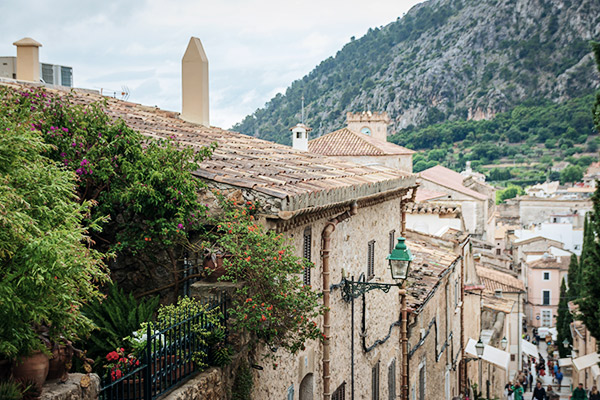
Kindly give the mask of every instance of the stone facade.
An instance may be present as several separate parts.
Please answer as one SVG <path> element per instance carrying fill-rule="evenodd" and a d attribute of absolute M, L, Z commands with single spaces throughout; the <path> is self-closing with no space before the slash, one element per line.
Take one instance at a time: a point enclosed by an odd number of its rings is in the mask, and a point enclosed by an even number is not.
<path fill-rule="evenodd" d="M 165 395 L 161 400 L 193 400 L 197 399 L 210 400 L 221 400 L 227 398 L 227 388 L 222 378 L 222 371 L 217 368 L 211 368 L 187 381 L 181 386 Z"/>
<path fill-rule="evenodd" d="M 337 226 L 333 233 L 330 257 L 331 305 L 331 339 L 330 362 L 331 374 L 330 387 L 332 392 L 343 384 L 349 398 L 353 386 L 356 398 L 371 398 L 373 368 L 379 367 L 379 388 L 380 398 L 388 398 L 388 367 L 395 361 L 395 371 L 391 376 L 395 379 L 396 395 L 400 395 L 400 369 L 399 328 L 392 325 L 399 320 L 400 302 L 395 288 L 388 293 L 374 291 L 366 293 L 364 299 L 360 297 L 354 300 L 354 321 L 352 321 L 352 304 L 343 300 L 340 283 L 344 274 L 357 280 L 361 274 L 367 274 L 370 247 L 369 242 L 374 241 L 373 249 L 374 275 L 371 282 L 391 282 L 386 257 L 389 253 L 390 232 L 395 230 L 395 237 L 400 236 L 402 216 L 401 199 L 395 198 L 380 203 L 358 208 L 358 213 Z M 280 398 L 288 392 L 294 392 L 293 399 L 323 398 L 323 345 L 320 341 L 306 344 L 306 349 L 295 355 L 285 354 L 279 349 L 276 354 L 279 358 L 277 370 L 273 370 L 269 362 L 262 371 L 254 371 L 255 379 L 254 398 L 261 399 Z M 320 253 L 322 249 L 321 234 L 330 217 L 316 219 L 311 223 L 295 227 L 285 232 L 299 253 L 303 247 L 306 233 L 310 232 L 311 244 L 311 260 L 315 265 L 310 277 L 310 284 L 318 291 L 322 290 L 323 275 Z M 363 348 L 387 337 L 386 342 L 368 351 Z M 365 335 L 361 337 L 361 321 L 364 315 L 367 328 Z M 352 363 L 355 371 L 352 375 Z"/>

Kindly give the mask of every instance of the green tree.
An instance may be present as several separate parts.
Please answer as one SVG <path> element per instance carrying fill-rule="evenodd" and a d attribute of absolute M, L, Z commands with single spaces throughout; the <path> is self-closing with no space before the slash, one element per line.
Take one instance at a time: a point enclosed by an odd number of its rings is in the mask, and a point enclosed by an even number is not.
<path fill-rule="evenodd" d="M 579 293 L 579 289 L 580 281 L 579 283 L 580 269 L 580 264 L 575 254 L 572 254 L 571 256 L 568 273 L 568 297 L 573 300 L 578 298 Z M 588 224 L 586 222 L 584 225 Z"/>
<path fill-rule="evenodd" d="M 45 156 L 52 148 L 42 142 L 40 132 L 31 127 L 27 120 L 21 121 L 7 110 L 11 105 L 0 101 L 0 322 L 0 357 L 14 358 L 44 349 L 44 345 L 37 335 L 47 328 L 52 341 L 68 340 L 73 341 L 90 331 L 93 325 L 81 312 L 81 305 L 100 296 L 97 286 L 109 279 L 102 259 L 104 255 L 92 249 L 87 229 L 99 227 L 95 220 L 84 225 L 84 219 L 90 211 L 91 203 L 86 201 L 79 203 L 75 192 L 76 178 L 74 173 L 66 170 Z"/>
<path fill-rule="evenodd" d="M 587 227 L 584 227 L 584 240 L 581 261 L 581 276 L 582 282 L 580 296 L 578 301 L 581 318 L 593 337 L 600 341 L 600 290 L 597 289 L 600 287 L 600 244 L 597 240 L 600 235 L 600 187 L 598 187 L 592 197 L 593 211 L 587 220 Z M 600 131 L 600 93 L 599 91 L 593 109 L 593 117 L 596 130 Z M 592 45 L 598 70 L 600 71 L 600 43 L 592 42 Z"/>
<path fill-rule="evenodd" d="M 496 192 L 496 203 L 499 204 L 505 201 L 505 200 L 513 198 L 519 195 L 520 195 L 524 194 L 524 190 L 521 187 L 513 185 L 509 185 L 506 189 L 500 190 Z"/>
<path fill-rule="evenodd" d="M 592 197 L 593 207 L 593 212 L 588 214 L 587 223 L 587 229 L 584 229 L 584 242 L 582 252 L 580 271 L 581 282 L 578 301 L 581 318 L 593 337 L 600 341 L 600 292 L 598 289 L 600 286 L 600 244 L 594 239 L 600 236 L 600 188 L 598 188 Z"/>
<path fill-rule="evenodd" d="M 559 303 L 558 305 L 557 326 L 558 336 L 557 340 L 559 344 L 559 351 L 560 357 L 567 357 L 568 353 L 568 346 L 564 347 L 562 343 L 565 339 L 571 342 L 570 324 L 572 321 L 572 316 L 568 309 L 568 305 L 569 297 L 568 299 L 566 284 L 564 278 L 561 283 Z"/>
<path fill-rule="evenodd" d="M 584 170 L 582 167 L 575 165 L 570 165 L 563 169 L 560 173 L 560 181 L 562 184 L 567 183 L 576 182 L 580 181 L 583 177 Z"/>

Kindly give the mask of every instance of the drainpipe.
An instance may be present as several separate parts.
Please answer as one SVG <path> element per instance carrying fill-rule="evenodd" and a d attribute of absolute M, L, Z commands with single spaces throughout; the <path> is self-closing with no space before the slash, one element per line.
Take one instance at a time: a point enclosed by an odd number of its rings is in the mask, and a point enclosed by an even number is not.
<path fill-rule="evenodd" d="M 401 400 L 409 400 L 409 380 L 408 371 L 409 367 L 408 344 L 408 335 L 407 333 L 408 317 L 406 295 L 406 282 L 403 282 L 399 294 L 401 298 L 401 310 L 402 316 L 400 342 L 401 342 L 402 356 L 402 360 L 403 364 L 402 368 L 401 385 Z"/>
<path fill-rule="evenodd" d="M 321 254 L 323 273 L 323 304 L 324 308 L 323 317 L 323 329 L 324 333 L 323 350 L 323 400 L 331 400 L 330 379 L 330 334 L 331 330 L 330 319 L 330 281 L 329 258 L 331 247 L 331 236 L 335 229 L 337 224 L 357 214 L 358 206 L 356 202 L 353 202 L 348 210 L 328 221 L 325 226 L 322 232 L 322 247 Z"/>

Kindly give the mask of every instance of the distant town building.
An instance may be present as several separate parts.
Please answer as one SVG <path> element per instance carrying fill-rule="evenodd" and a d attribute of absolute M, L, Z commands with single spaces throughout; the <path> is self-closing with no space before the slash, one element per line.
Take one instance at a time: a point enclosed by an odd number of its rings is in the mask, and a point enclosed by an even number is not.
<path fill-rule="evenodd" d="M 561 280 L 567 276 L 570 259 L 570 255 L 564 256 L 556 256 L 546 253 L 538 259 L 534 261 L 528 262 L 528 283 L 527 294 L 528 308 L 527 313 L 530 324 L 536 327 L 552 327 L 556 325 L 556 319 L 558 308 Z"/>
<path fill-rule="evenodd" d="M 412 156 L 415 152 L 387 141 L 387 126 L 389 119 L 386 113 L 378 113 L 364 112 L 355 114 L 347 113 L 348 126 L 309 141 L 308 148 L 310 152 L 339 158 L 364 165 L 381 165 L 407 172 L 412 172 Z"/>
<path fill-rule="evenodd" d="M 431 192 L 444 193 L 449 195 L 449 199 L 443 201 L 449 201 L 456 204 L 460 204 L 465 224 L 466 231 L 475 235 L 480 238 L 491 241 L 494 237 L 495 221 L 495 190 L 490 186 L 471 177 L 466 178 L 459 173 L 439 165 L 423 171 L 419 174 L 421 181 L 420 187 Z"/>

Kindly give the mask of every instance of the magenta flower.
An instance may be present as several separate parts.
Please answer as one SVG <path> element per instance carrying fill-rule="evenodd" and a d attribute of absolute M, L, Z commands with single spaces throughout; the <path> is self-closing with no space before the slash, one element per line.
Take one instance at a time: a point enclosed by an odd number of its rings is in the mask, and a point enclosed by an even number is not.
<path fill-rule="evenodd" d="M 177 229 L 182 229 L 183 228 L 183 224 L 179 223 L 177 227 L 179 228 Z"/>

